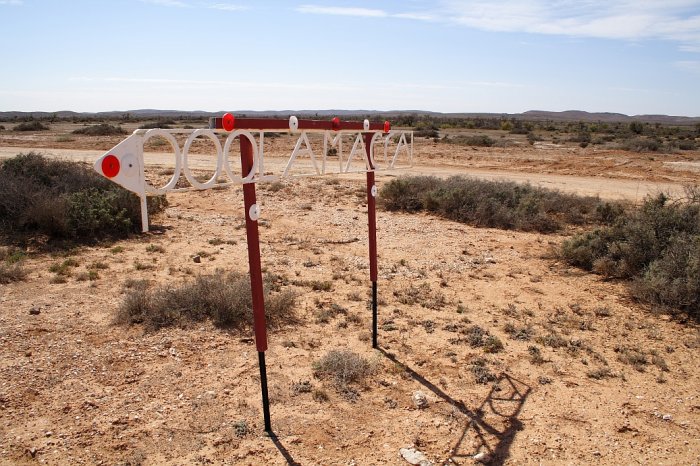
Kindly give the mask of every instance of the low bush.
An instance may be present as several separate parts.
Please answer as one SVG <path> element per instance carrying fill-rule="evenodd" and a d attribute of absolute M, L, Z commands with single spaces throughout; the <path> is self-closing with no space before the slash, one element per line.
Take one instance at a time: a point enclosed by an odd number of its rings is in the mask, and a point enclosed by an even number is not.
<path fill-rule="evenodd" d="M 139 129 L 154 129 L 158 128 L 163 129 L 170 129 L 176 122 L 172 120 L 162 120 L 154 122 L 146 123 L 139 126 Z"/>
<path fill-rule="evenodd" d="M 50 129 L 49 127 L 43 124 L 39 121 L 34 120 L 27 122 L 21 123 L 17 125 L 13 128 L 13 131 L 25 132 L 28 131 L 45 131 Z"/>
<path fill-rule="evenodd" d="M 662 143 L 656 139 L 643 137 L 640 136 L 628 139 L 623 142 L 620 147 L 624 150 L 636 152 L 657 152 L 663 149 Z"/>
<path fill-rule="evenodd" d="M 588 222 L 609 221 L 624 210 L 620 205 L 605 203 L 594 197 L 582 197 L 510 182 L 494 182 L 462 177 L 452 177 L 445 180 L 433 177 L 418 176 L 398 178 L 391 181 L 381 189 L 380 202 L 386 210 L 414 212 L 424 210 L 436 213 L 446 218 L 480 227 L 489 227 L 548 233 L 560 230 L 564 224 L 582 224 Z"/>
<path fill-rule="evenodd" d="M 344 390 L 349 384 L 361 382 L 366 377 L 372 374 L 376 371 L 376 365 L 360 355 L 349 350 L 331 350 L 319 360 L 313 363 L 314 374 L 318 377 L 322 378 L 331 377 L 337 388 Z"/>
<path fill-rule="evenodd" d="M 127 132 L 119 126 L 115 126 L 108 124 L 99 124 L 78 129 L 73 131 L 73 134 L 77 134 L 93 136 L 125 135 Z"/>
<path fill-rule="evenodd" d="M 460 135 L 450 138 L 443 139 L 445 142 L 460 145 L 480 147 L 490 147 L 494 145 L 495 141 L 490 137 L 485 135 L 481 135 L 469 136 Z"/>
<path fill-rule="evenodd" d="M 23 266 L 25 254 L 22 250 L 5 247 L 0 247 L 0 284 L 7 284 L 11 282 L 24 280 L 27 274 L 27 270 Z"/>
<path fill-rule="evenodd" d="M 700 319 L 700 201 L 690 189 L 688 198 L 683 201 L 672 202 L 663 194 L 647 199 L 639 209 L 620 215 L 612 225 L 579 235 L 563 242 L 560 255 L 571 264 L 608 277 L 633 280 L 632 292 L 638 298 L 644 301 L 689 312 Z"/>
<path fill-rule="evenodd" d="M 140 229 L 140 203 L 137 196 L 95 173 L 87 164 L 48 159 L 35 153 L 17 155 L 0 163 L 0 234 L 16 237 L 25 237 L 40 234 L 52 239 L 69 239 L 88 242 L 101 237 L 123 237 Z M 167 204 L 164 196 L 149 198 L 149 212 L 154 213 L 161 211 Z"/>
<path fill-rule="evenodd" d="M 200 275 L 193 281 L 184 283 L 177 287 L 167 286 L 150 289 L 147 282 L 135 282 L 128 291 L 117 313 L 115 321 L 119 324 L 143 324 L 146 329 L 152 331 L 167 327 L 185 327 L 193 323 L 211 320 L 215 326 L 223 328 L 250 329 L 253 323 L 252 301 L 249 277 L 237 273 L 217 271 L 214 275 Z M 287 291 L 272 293 L 267 285 L 265 289 L 265 307 L 267 323 L 272 327 L 296 321 L 294 309 L 296 299 L 294 293 Z"/>

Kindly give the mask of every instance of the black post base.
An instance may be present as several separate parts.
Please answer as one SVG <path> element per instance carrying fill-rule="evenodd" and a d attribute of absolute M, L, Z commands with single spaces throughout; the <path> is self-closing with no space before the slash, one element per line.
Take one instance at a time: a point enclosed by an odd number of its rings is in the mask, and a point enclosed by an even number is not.
<path fill-rule="evenodd" d="M 373 330 L 372 347 L 376 349 L 378 347 L 377 340 L 378 325 L 377 320 L 377 282 L 373 280 L 372 285 L 372 306 L 373 326 Z"/>
<path fill-rule="evenodd" d="M 260 376 L 262 397 L 265 431 L 270 434 L 272 433 L 271 424 L 269 404 L 266 369 L 265 356 L 265 352 L 258 352 L 259 360 Z"/>

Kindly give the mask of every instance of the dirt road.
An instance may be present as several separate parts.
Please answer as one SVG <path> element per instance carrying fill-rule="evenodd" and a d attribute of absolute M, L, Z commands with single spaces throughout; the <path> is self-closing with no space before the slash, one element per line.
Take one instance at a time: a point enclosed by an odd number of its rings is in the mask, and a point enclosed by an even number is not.
<path fill-rule="evenodd" d="M 582 176 L 527 172 L 497 168 L 476 168 L 463 165 L 451 165 L 418 158 L 413 168 L 388 172 L 381 176 L 426 175 L 445 177 L 459 175 L 488 180 L 510 181 L 525 183 L 575 194 L 597 196 L 606 199 L 639 202 L 647 196 L 663 192 L 675 197 L 683 194 L 683 183 L 675 182 L 653 181 L 637 179 L 624 179 L 599 176 Z M 81 150 L 50 148 L 34 148 L 0 147 L 0 159 L 15 156 L 19 151 L 24 152 L 35 151 L 50 157 L 56 157 L 91 163 L 105 152 L 100 150 Z M 161 169 L 174 167 L 174 156 L 168 153 L 152 153 L 147 155 L 146 165 Z M 213 168 L 214 163 L 211 155 L 193 154 L 190 158 L 190 167 L 197 169 Z M 276 156 L 265 156 L 266 168 L 279 172 L 286 162 L 288 158 Z"/>

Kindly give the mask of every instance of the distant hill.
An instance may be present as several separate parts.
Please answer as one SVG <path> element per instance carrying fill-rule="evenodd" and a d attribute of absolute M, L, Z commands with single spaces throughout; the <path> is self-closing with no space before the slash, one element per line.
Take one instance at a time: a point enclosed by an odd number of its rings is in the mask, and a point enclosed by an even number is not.
<path fill-rule="evenodd" d="M 521 113 L 444 113 L 419 110 L 395 110 L 387 111 L 365 110 L 345 110 L 331 109 L 329 110 L 281 110 L 259 111 L 246 110 L 232 111 L 233 115 L 252 117 L 287 117 L 292 115 L 321 118 L 333 116 L 346 117 L 366 117 L 379 116 L 387 118 L 405 115 L 428 116 L 435 118 L 511 118 L 534 121 L 550 120 L 555 121 L 618 122 L 640 121 L 647 123 L 658 123 L 668 125 L 691 125 L 700 124 L 700 117 L 695 117 L 660 115 L 637 115 L 631 116 L 623 114 L 602 112 L 596 113 L 574 110 L 558 112 L 532 110 Z M 214 112 L 147 109 L 100 112 L 95 113 L 66 111 L 50 112 L 26 112 L 12 111 L 0 112 L 0 121 L 20 120 L 29 118 L 42 119 L 58 118 L 103 119 L 117 119 L 121 118 L 146 119 L 166 118 L 175 119 L 190 118 L 205 118 L 222 115 L 225 111 Z"/>

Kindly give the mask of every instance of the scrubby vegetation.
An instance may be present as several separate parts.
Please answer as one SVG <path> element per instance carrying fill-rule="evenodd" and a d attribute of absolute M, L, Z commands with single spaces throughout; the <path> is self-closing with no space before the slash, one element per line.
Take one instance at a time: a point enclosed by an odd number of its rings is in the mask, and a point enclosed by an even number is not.
<path fill-rule="evenodd" d="M 177 287 L 165 286 L 150 289 L 147 282 L 135 281 L 128 283 L 129 289 L 117 313 L 116 322 L 120 324 L 143 324 L 146 329 L 152 331 L 167 327 L 186 327 L 194 323 L 209 320 L 216 326 L 222 328 L 245 329 L 251 328 L 253 321 L 252 301 L 249 277 L 237 273 L 217 271 L 214 275 L 200 275 L 193 281 L 184 283 Z M 294 308 L 296 297 L 291 291 L 271 292 L 272 284 L 268 283 L 265 292 L 265 306 L 267 322 L 270 327 L 295 322 Z"/>
<path fill-rule="evenodd" d="M 337 391 L 350 401 L 356 401 L 359 397 L 359 393 L 351 386 L 363 382 L 365 378 L 375 373 L 377 369 L 377 364 L 352 351 L 344 349 L 345 350 L 331 350 L 319 360 L 313 363 L 314 375 L 322 379 L 327 378 L 331 379 Z"/>
<path fill-rule="evenodd" d="M 27 270 L 23 267 L 23 263 L 25 255 L 22 251 L 12 248 L 1 247 L 0 250 L 0 284 L 7 284 L 11 282 L 23 280 L 27 274 Z"/>
<path fill-rule="evenodd" d="M 647 199 L 639 209 L 618 216 L 613 224 L 575 237 L 564 242 L 560 253 L 569 263 L 608 277 L 633 280 L 632 293 L 643 301 L 685 311 L 700 319 L 700 194 L 696 188 L 689 189 L 687 199 L 673 202 L 663 194 Z"/>
<path fill-rule="evenodd" d="M 86 164 L 49 159 L 35 153 L 17 155 L 0 163 L 0 235 L 16 238 L 43 235 L 51 239 L 69 239 L 77 241 L 89 241 L 105 237 L 122 237 L 140 229 L 140 205 L 138 197 L 97 174 Z M 156 213 L 166 206 L 165 196 L 149 198 L 149 213 Z"/>
<path fill-rule="evenodd" d="M 73 134 L 77 134 L 93 136 L 123 135 L 128 133 L 119 126 L 115 126 L 108 124 L 101 124 L 88 126 L 73 131 Z"/>
<path fill-rule="evenodd" d="M 595 197 L 582 197 L 510 182 L 494 182 L 462 177 L 452 177 L 445 180 L 434 177 L 417 176 L 394 179 L 382 188 L 380 196 L 381 205 L 388 210 L 414 212 L 423 210 L 436 213 L 449 219 L 481 227 L 490 227 L 547 233 L 559 230 L 566 224 L 582 224 L 588 222 L 611 222 L 623 210 L 619 204 L 606 203 Z"/>
<path fill-rule="evenodd" d="M 164 120 L 160 120 L 158 121 L 145 123 L 139 126 L 139 129 L 153 129 L 157 128 L 164 129 L 169 129 L 173 127 L 171 126 L 176 124 L 176 122 L 170 119 L 166 119 Z"/>
<path fill-rule="evenodd" d="M 31 120 L 33 121 L 24 122 L 17 125 L 13 128 L 13 131 L 23 132 L 32 131 L 45 131 L 50 129 L 49 127 L 36 120 Z"/>
<path fill-rule="evenodd" d="M 461 145 L 480 147 L 490 147 L 494 145 L 496 141 L 495 141 L 490 137 L 486 135 L 482 135 L 466 136 L 461 135 L 453 137 L 444 139 L 444 142 Z"/>

